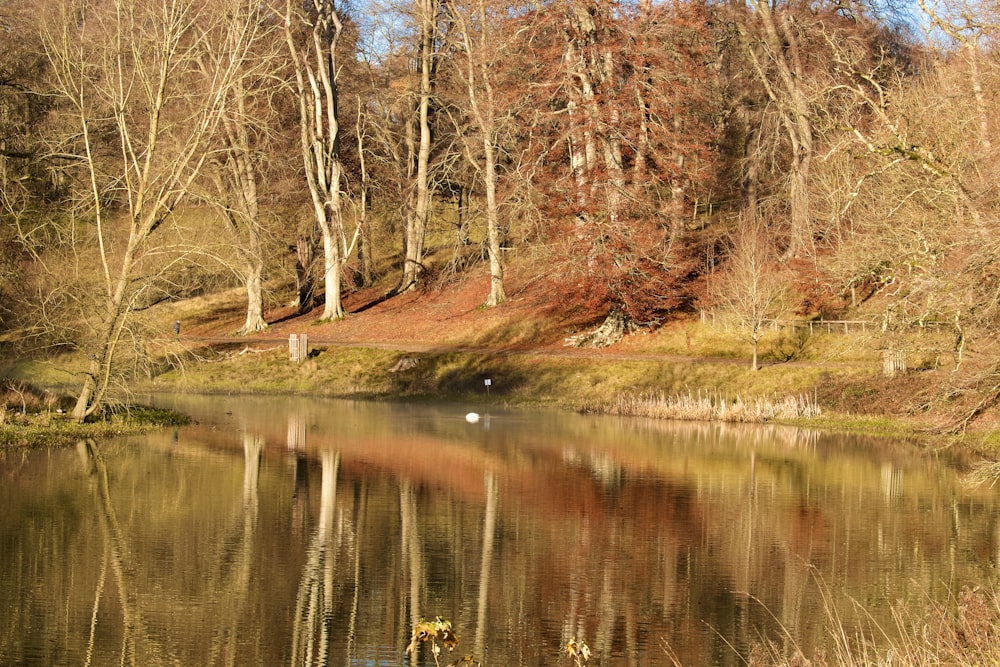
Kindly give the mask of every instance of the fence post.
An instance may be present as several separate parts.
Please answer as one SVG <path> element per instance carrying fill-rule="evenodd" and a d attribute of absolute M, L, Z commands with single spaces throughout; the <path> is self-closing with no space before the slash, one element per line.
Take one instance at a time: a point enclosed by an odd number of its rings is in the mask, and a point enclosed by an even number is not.
<path fill-rule="evenodd" d="M 887 377 L 893 377 L 900 373 L 904 373 L 907 371 L 906 354 L 904 349 L 890 349 L 883 350 L 883 374 Z"/>

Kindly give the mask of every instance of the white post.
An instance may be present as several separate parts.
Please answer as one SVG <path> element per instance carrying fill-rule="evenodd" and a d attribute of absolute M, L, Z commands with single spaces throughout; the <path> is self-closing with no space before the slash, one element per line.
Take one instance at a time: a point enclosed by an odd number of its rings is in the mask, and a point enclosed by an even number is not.
<path fill-rule="evenodd" d="M 308 342 L 306 334 L 289 334 L 289 358 L 294 363 L 302 363 L 308 356 Z"/>

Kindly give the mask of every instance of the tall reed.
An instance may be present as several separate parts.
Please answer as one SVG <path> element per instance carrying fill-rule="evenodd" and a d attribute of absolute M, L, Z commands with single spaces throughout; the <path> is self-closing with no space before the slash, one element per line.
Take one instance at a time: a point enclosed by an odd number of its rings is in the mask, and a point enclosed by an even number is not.
<path fill-rule="evenodd" d="M 792 642 L 786 640 L 779 642 L 762 640 L 755 643 L 744 663 L 750 667 L 936 667 L 944 665 L 955 667 L 992 666 L 1000 664 L 1000 602 L 996 590 L 965 587 L 949 604 L 931 602 L 926 610 L 915 610 L 898 604 L 893 614 L 894 627 L 882 628 L 868 617 L 860 603 L 854 602 L 861 618 L 868 620 L 867 629 L 848 631 L 829 597 L 829 590 L 821 587 L 827 614 L 826 627 L 830 641 L 826 649 L 808 657 Z"/>
<path fill-rule="evenodd" d="M 815 399 L 807 395 L 781 397 L 777 396 L 746 397 L 741 395 L 730 398 L 717 393 L 703 393 L 699 391 L 695 393 L 669 395 L 653 392 L 640 394 L 624 393 L 612 402 L 595 406 L 588 406 L 587 411 L 616 415 L 680 420 L 761 423 L 777 420 L 812 418 L 819 416 L 821 411 Z"/>

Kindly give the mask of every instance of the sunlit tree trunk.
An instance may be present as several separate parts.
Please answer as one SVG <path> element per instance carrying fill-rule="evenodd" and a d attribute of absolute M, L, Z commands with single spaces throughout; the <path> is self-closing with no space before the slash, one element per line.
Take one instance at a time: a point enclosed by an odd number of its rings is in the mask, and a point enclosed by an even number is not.
<path fill-rule="evenodd" d="M 230 231 L 240 266 L 232 268 L 244 284 L 246 292 L 246 318 L 239 332 L 244 335 L 256 333 L 265 329 L 263 297 L 264 251 L 265 230 L 261 214 L 260 190 L 261 172 L 268 159 L 261 154 L 267 153 L 267 142 L 271 132 L 268 126 L 275 118 L 270 92 L 262 90 L 261 84 L 274 73 L 281 44 L 275 39 L 277 26 L 262 17 L 263 5 L 234 5 L 232 16 L 241 20 L 248 26 L 254 26 L 248 37 L 253 47 L 253 58 L 242 64 L 235 73 L 228 107 L 222 117 L 220 128 L 220 145 L 211 163 L 215 168 L 209 172 L 215 191 L 205 196 L 220 208 Z M 207 38 L 202 62 L 204 80 L 210 84 L 213 70 L 232 56 L 222 36 L 216 33 Z"/>
<path fill-rule="evenodd" d="M 496 65 L 495 59 L 490 56 L 496 46 L 490 43 L 496 37 L 487 30 L 488 13 L 485 0 L 477 0 L 469 13 L 474 13 L 477 27 L 475 34 L 469 19 L 457 5 L 451 5 L 453 19 L 458 27 L 462 41 L 464 64 L 459 70 L 464 76 L 471 115 L 482 139 L 482 157 L 481 161 L 471 155 L 471 150 L 466 151 L 469 162 L 477 169 L 481 169 L 486 199 L 487 229 L 487 248 L 490 266 L 490 290 L 485 305 L 491 307 L 498 305 L 506 299 L 503 264 L 501 256 L 497 161 L 497 138 L 498 112 L 490 68 Z"/>
<path fill-rule="evenodd" d="M 254 167 L 247 127 L 243 121 L 246 117 L 246 106 L 241 94 L 236 99 L 238 117 L 229 119 L 222 125 L 232 154 L 230 165 L 235 206 L 228 208 L 228 219 L 236 234 L 243 242 L 237 244 L 237 252 L 243 262 L 243 279 L 246 291 L 246 317 L 239 334 L 251 334 L 264 330 L 267 326 L 263 313 L 263 281 L 264 261 L 262 243 L 263 228 L 261 220 L 256 171 Z"/>
<path fill-rule="evenodd" d="M 602 209 L 611 225 L 618 222 L 622 198 L 626 186 L 620 137 L 618 133 L 621 115 L 610 98 L 602 103 L 599 96 L 613 96 L 615 85 L 613 80 L 616 64 L 616 57 L 610 44 L 602 43 L 595 15 L 608 9 L 599 8 L 592 14 L 584 3 L 574 1 L 568 9 L 564 34 L 566 41 L 566 60 L 570 75 L 569 87 L 572 97 L 571 120 L 581 124 L 583 129 L 583 154 L 573 158 L 578 187 L 589 187 L 588 198 L 597 196 L 599 189 L 603 191 Z M 604 177 L 599 179 L 594 177 L 599 155 L 603 165 Z M 580 177 L 581 168 L 589 173 L 585 183 Z"/>
<path fill-rule="evenodd" d="M 289 1 L 286 5 L 284 21 L 286 43 L 295 65 L 295 77 L 300 119 L 300 131 L 302 158 L 316 222 L 320 230 L 324 255 L 325 304 L 320 320 L 342 319 L 345 315 L 341 291 L 341 275 L 343 264 L 353 251 L 359 232 L 357 225 L 349 242 L 346 237 L 341 198 L 341 184 L 343 169 L 340 153 L 341 128 L 338 107 L 339 103 L 337 47 L 343 28 L 341 18 L 332 0 L 311 4 L 302 12 Z M 304 37 L 296 34 L 300 24 L 309 30 Z"/>
<path fill-rule="evenodd" d="M 262 239 L 264 232 L 261 219 L 257 177 L 247 125 L 247 112 L 244 87 L 241 81 L 234 102 L 234 113 L 227 116 L 222 124 L 222 132 L 225 142 L 225 153 L 222 157 L 219 172 L 216 176 L 216 187 L 222 199 L 223 214 L 233 235 L 235 249 L 243 267 L 239 273 L 244 283 L 246 294 L 246 318 L 239 332 L 243 335 L 256 333 L 265 329 L 263 298 L 263 281 L 264 263 Z"/>
<path fill-rule="evenodd" d="M 374 264 L 373 249 L 368 221 L 369 195 L 371 187 L 370 178 L 367 166 L 365 141 L 366 135 L 366 126 L 362 103 L 360 95 L 357 100 L 357 108 L 356 135 L 360 174 L 360 181 L 358 205 L 358 226 L 360 230 L 357 246 L 359 285 L 370 285 L 374 279 Z"/>
<path fill-rule="evenodd" d="M 436 0 L 419 0 L 417 4 L 419 41 L 417 123 L 418 139 L 416 155 L 416 168 L 412 190 L 412 205 L 406 221 L 403 268 L 399 291 L 411 290 L 417 286 L 424 268 L 424 245 L 430 205 L 429 173 L 431 149 L 430 102 L 431 103 L 436 36 L 437 6 Z"/>

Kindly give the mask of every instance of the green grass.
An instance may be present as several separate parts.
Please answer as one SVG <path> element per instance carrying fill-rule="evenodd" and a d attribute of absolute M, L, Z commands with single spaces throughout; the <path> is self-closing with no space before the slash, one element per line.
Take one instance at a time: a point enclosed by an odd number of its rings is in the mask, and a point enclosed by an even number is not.
<path fill-rule="evenodd" d="M 17 380 L 0 377 L 0 448 L 51 446 L 63 446 L 89 438 L 101 438 L 142 432 L 157 428 L 186 423 L 187 417 L 171 411 L 141 406 L 110 405 L 84 423 L 74 422 L 66 414 L 73 401 L 71 397 L 52 392 Z"/>

